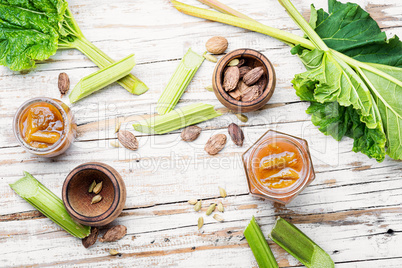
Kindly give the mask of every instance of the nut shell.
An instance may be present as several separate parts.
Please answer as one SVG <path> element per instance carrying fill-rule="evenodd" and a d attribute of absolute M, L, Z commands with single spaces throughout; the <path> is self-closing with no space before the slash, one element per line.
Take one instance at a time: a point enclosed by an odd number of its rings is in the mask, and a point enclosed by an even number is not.
<path fill-rule="evenodd" d="M 132 150 L 137 150 L 138 148 L 138 141 L 134 134 L 128 131 L 124 130 L 120 130 L 118 133 L 118 139 L 121 144 L 126 148 Z"/>
<path fill-rule="evenodd" d="M 198 138 L 202 130 L 200 127 L 196 126 L 190 126 L 183 129 L 183 131 L 181 133 L 181 138 L 185 141 L 193 141 Z"/>
<path fill-rule="evenodd" d="M 62 72 L 64 73 L 60 73 L 58 79 L 58 87 L 61 94 L 63 95 L 68 91 L 70 87 L 70 82 L 69 77 L 66 73 Z"/>
<path fill-rule="evenodd" d="M 103 236 L 103 237 L 98 240 L 101 242 L 113 242 L 119 240 L 125 236 L 127 232 L 127 230 L 126 226 L 122 225 L 117 225 L 106 231 L 106 232 Z"/>
<path fill-rule="evenodd" d="M 250 86 L 257 82 L 263 74 L 264 72 L 263 67 L 256 67 L 248 72 L 244 75 L 243 80 L 244 81 L 246 85 Z"/>
<path fill-rule="evenodd" d="M 230 66 L 232 67 L 228 67 L 224 74 L 223 89 L 224 87 L 225 91 L 231 91 L 235 89 L 239 81 L 240 74 L 239 72 L 239 68 L 236 66 Z"/>
<path fill-rule="evenodd" d="M 224 53 L 228 46 L 228 42 L 226 38 L 218 36 L 217 36 L 210 38 L 206 43 L 206 47 L 207 51 L 213 54 L 220 54 Z"/>
<path fill-rule="evenodd" d="M 224 148 L 227 139 L 225 134 L 215 134 L 217 135 L 213 135 L 207 142 L 204 148 L 204 149 L 207 153 L 211 155 L 215 155 Z"/>
<path fill-rule="evenodd" d="M 92 226 L 90 235 L 82 239 L 82 243 L 85 248 L 88 248 L 94 244 L 97 240 L 98 235 L 99 231 L 97 227 L 93 227 Z"/>
<path fill-rule="evenodd" d="M 228 127 L 228 132 L 233 142 L 238 146 L 242 146 L 243 144 L 244 138 L 244 134 L 242 130 L 237 124 L 233 123 L 231 123 Z"/>

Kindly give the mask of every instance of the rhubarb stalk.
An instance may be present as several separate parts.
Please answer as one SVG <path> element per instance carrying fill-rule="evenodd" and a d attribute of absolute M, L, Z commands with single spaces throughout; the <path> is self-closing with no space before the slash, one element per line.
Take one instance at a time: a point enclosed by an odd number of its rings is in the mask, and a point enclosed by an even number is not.
<path fill-rule="evenodd" d="M 24 177 L 9 186 L 20 196 L 43 214 L 61 227 L 72 235 L 79 238 L 86 238 L 90 233 L 90 227 L 82 225 L 74 221 L 68 213 L 64 206 L 62 200 L 53 193 L 30 174 L 28 172 L 24 172 Z"/>

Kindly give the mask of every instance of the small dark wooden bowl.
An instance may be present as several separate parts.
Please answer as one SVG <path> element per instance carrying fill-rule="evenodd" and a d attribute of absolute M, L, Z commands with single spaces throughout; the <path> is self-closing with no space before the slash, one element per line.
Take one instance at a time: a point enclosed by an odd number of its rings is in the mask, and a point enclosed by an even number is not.
<path fill-rule="evenodd" d="M 276 81 L 275 71 L 270 61 L 262 54 L 256 50 L 248 49 L 237 49 L 227 54 L 218 61 L 213 73 L 212 82 L 215 95 L 222 104 L 229 109 L 237 113 L 242 113 L 255 111 L 263 107 L 269 100 L 274 92 Z M 248 102 L 244 102 L 233 99 L 223 88 L 223 76 L 225 68 L 230 61 L 237 58 L 243 58 L 247 60 L 247 65 L 253 68 L 255 67 L 262 66 L 267 76 L 267 84 L 262 94 L 255 100 Z"/>
<path fill-rule="evenodd" d="M 90 162 L 78 166 L 70 172 L 64 182 L 62 192 L 62 198 L 66 209 L 73 219 L 82 224 L 90 226 L 102 226 L 111 222 L 119 216 L 125 206 L 126 196 L 126 189 L 124 181 L 118 172 L 113 168 L 106 164 L 95 162 Z M 103 187 L 99 194 L 103 197 L 101 201 L 91 205 L 91 201 L 95 194 L 87 191 L 94 180 L 98 183 L 103 182 Z"/>

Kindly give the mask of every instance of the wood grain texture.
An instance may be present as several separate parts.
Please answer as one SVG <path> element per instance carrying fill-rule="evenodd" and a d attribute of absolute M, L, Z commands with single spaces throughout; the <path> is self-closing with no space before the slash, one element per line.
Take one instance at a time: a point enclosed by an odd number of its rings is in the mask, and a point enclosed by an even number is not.
<path fill-rule="evenodd" d="M 266 235 L 270 231 L 276 216 L 282 216 L 295 224 L 330 254 L 338 267 L 402 267 L 402 164 L 387 157 L 384 162 L 378 163 L 362 154 L 351 152 L 352 140 L 345 138 L 339 143 L 319 132 L 305 112 L 308 104 L 300 101 L 290 84 L 292 77 L 305 69 L 297 57 L 290 55 L 288 46 L 269 37 L 229 26 L 202 20 L 178 13 L 167 0 L 106 1 L 84 1 L 70 0 L 71 10 L 87 38 L 116 60 L 135 52 L 137 64 L 132 71 L 151 88 L 148 92 L 140 96 L 133 96 L 116 83 L 71 106 L 78 125 L 78 139 L 65 154 L 53 159 L 45 159 L 30 155 L 19 146 L 13 136 L 11 126 L 13 116 L 18 107 L 27 99 L 39 96 L 54 97 L 68 103 L 68 98 L 60 96 L 56 81 L 60 72 L 69 74 L 72 88 L 83 76 L 99 69 L 79 52 L 74 50 L 60 51 L 26 75 L 0 67 L 0 208 L 0 267 L 32 266 L 117 267 L 258 267 L 242 231 L 254 214 Z M 250 48 L 262 52 L 274 65 L 277 78 L 275 93 L 261 111 L 248 113 L 249 121 L 243 124 L 217 100 L 214 94 L 203 89 L 210 85 L 214 64 L 205 60 L 180 101 L 179 106 L 200 101 L 215 105 L 224 115 L 199 125 L 202 129 L 201 135 L 194 142 L 182 142 L 179 130 L 159 137 L 135 132 L 139 142 L 139 148 L 136 152 L 110 146 L 110 141 L 117 139 L 114 129 L 117 121 L 122 122 L 121 129 L 132 131 L 131 123 L 153 115 L 158 98 L 181 58 L 189 47 L 201 54 L 205 49 L 205 42 L 214 35 L 224 35 L 229 41 L 228 51 L 240 48 Z M 98 243 L 86 250 L 79 240 L 71 236 L 34 209 L 14 193 L 8 185 L 21 177 L 23 169 L 28 171 L 60 197 L 65 176 L 75 167 L 89 161 L 103 162 L 115 168 L 124 179 L 127 189 L 126 205 L 120 217 L 108 226 L 122 224 L 127 226 L 128 234 L 122 240 L 111 243 Z M 315 181 L 286 207 L 248 195 L 240 155 L 268 129 L 273 129 L 302 137 L 308 141 L 317 177 Z M 303 35 L 276 0 L 243 1 L 223 0 L 221 1 L 268 25 Z M 402 36 L 402 1 L 354 0 L 369 12 L 390 37 L 395 34 Z M 227 126 L 233 122 L 242 127 L 245 137 L 243 147 L 238 147 L 229 140 L 223 150 L 215 156 L 209 156 L 202 148 L 213 134 L 227 134 Z M 300 267 L 300 263 L 275 244 L 268 241 L 281 267 Z M 204 214 L 210 202 L 222 201 L 225 207 L 224 222 L 220 223 Z M 301 1 L 293 0 L 295 5 L 305 17 L 309 17 L 310 1 L 318 8 L 327 7 L 326 0 Z M 201 212 L 196 213 L 186 200 L 197 198 L 204 200 Z M 226 188 L 229 197 L 223 199 L 219 197 L 218 186 Z M 197 231 L 197 218 L 204 215 L 205 224 L 201 230 Z M 122 253 L 121 257 L 108 255 L 109 249 L 115 249 Z M 186 3 L 203 6 L 195 0 L 185 0 Z"/>

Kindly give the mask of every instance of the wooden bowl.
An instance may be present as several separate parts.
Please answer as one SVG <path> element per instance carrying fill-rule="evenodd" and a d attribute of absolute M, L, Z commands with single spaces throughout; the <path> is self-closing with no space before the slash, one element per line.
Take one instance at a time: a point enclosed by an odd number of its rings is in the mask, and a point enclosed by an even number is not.
<path fill-rule="evenodd" d="M 64 182 L 62 192 L 62 198 L 66 209 L 73 219 L 82 224 L 90 226 L 102 226 L 111 222 L 119 216 L 123 209 L 126 199 L 126 190 L 124 181 L 118 172 L 113 168 L 106 164 L 95 162 L 90 162 L 78 166 L 70 172 Z M 99 194 L 103 197 L 101 201 L 91 205 L 92 198 L 97 194 L 87 192 L 94 179 L 98 183 L 103 182 L 103 187 Z"/>
<path fill-rule="evenodd" d="M 220 59 L 217 63 L 213 73 L 212 82 L 214 92 L 219 101 L 226 107 L 236 113 L 242 113 L 255 111 L 263 107 L 271 97 L 274 91 L 276 82 L 276 78 L 274 69 L 270 61 L 262 54 L 256 50 L 248 49 L 238 49 L 229 53 Z M 249 102 L 244 102 L 233 99 L 223 88 L 223 76 L 225 68 L 230 61 L 237 58 L 244 58 L 249 66 L 253 68 L 255 67 L 262 66 L 267 77 L 267 84 L 262 93 L 257 99 Z"/>

